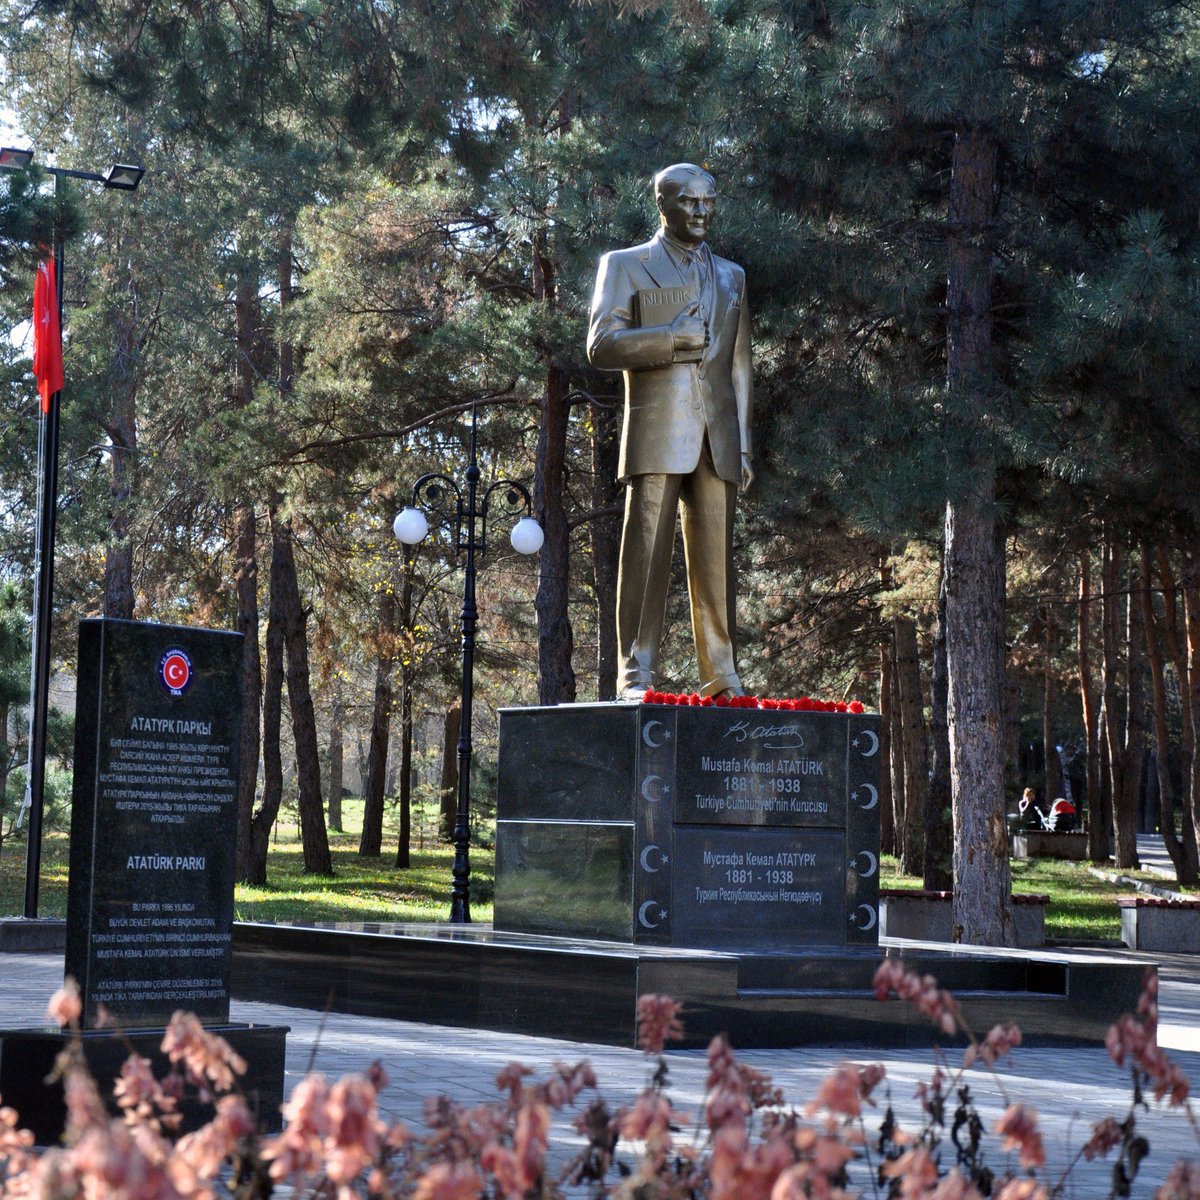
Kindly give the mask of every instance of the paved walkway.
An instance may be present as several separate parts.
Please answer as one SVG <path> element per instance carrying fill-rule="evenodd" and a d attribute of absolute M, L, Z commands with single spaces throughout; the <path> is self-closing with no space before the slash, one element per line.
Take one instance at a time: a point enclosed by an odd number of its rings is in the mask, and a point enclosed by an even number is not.
<path fill-rule="evenodd" d="M 440 1092 L 468 1105 L 495 1099 L 494 1076 L 509 1061 L 520 1060 L 542 1073 L 557 1063 L 590 1059 L 610 1105 L 627 1104 L 648 1081 L 648 1061 L 638 1052 L 605 1046 L 306 1011 L 278 1004 L 234 1002 L 233 1020 L 289 1025 L 286 1091 L 310 1068 L 334 1076 L 363 1069 L 375 1059 L 382 1060 L 391 1081 L 381 1100 L 386 1116 L 423 1127 L 423 1098 Z M 1099 1047 L 1065 1049 L 1018 1049 L 996 1078 L 975 1070 L 969 1079 L 989 1128 L 1009 1100 L 1023 1100 L 1038 1109 L 1052 1162 L 1060 1170 L 1088 1135 L 1090 1122 L 1109 1114 L 1122 1120 L 1129 1107 L 1128 1079 Z M 1160 963 L 1162 1021 L 1159 1038 L 1200 1088 L 1200 963 L 1188 956 L 1155 956 Z M 62 956 L 55 954 L 0 954 L 0 1029 L 38 1024 L 46 1000 L 62 979 Z M 830 1067 L 850 1055 L 836 1048 L 807 1047 L 802 1049 L 745 1051 L 741 1060 L 770 1074 L 791 1102 L 806 1102 Z M 1149 1138 L 1152 1150 L 1132 1195 L 1149 1198 L 1173 1161 L 1180 1156 L 1200 1158 L 1197 1139 L 1180 1111 L 1154 1111 L 1137 1117 L 1139 1129 Z M 856 1061 L 880 1061 L 886 1066 L 899 1119 L 915 1129 L 918 1109 L 912 1097 L 916 1084 L 930 1077 L 933 1060 L 931 1051 L 887 1052 L 877 1056 L 855 1050 Z M 672 1098 L 684 1112 L 695 1112 L 702 1102 L 705 1076 L 704 1052 L 684 1051 L 669 1054 Z M 1080 1164 L 1063 1194 L 1084 1199 L 1108 1195 L 1108 1164 Z M 554 1135 L 562 1157 L 578 1142 L 567 1121 L 559 1120 Z"/>
<path fill-rule="evenodd" d="M 641 1053 L 607 1046 L 308 1011 L 279 1004 L 233 1002 L 233 1020 L 289 1026 L 286 1092 L 312 1068 L 333 1077 L 382 1061 L 391 1080 L 381 1099 L 385 1116 L 423 1128 L 423 1098 L 441 1093 L 469 1106 L 496 1099 L 495 1076 L 509 1061 L 522 1061 L 542 1075 L 557 1063 L 590 1059 L 610 1107 L 629 1103 L 648 1080 L 649 1064 Z M 968 1080 L 989 1128 L 1009 1101 L 1023 1100 L 1038 1109 L 1053 1169 L 1060 1171 L 1087 1137 L 1091 1122 L 1110 1114 L 1122 1120 L 1129 1107 L 1128 1075 L 1116 1068 L 1102 1048 L 1018 1049 L 996 1076 L 973 1070 Z M 884 1063 L 899 1121 L 914 1130 L 920 1121 L 913 1093 L 918 1083 L 929 1079 L 935 1056 L 929 1051 L 869 1053 L 824 1047 L 743 1051 L 739 1058 L 772 1076 L 788 1101 L 803 1105 L 832 1066 L 848 1057 Z M 1160 974 L 1160 1040 L 1200 1090 L 1200 960 L 1195 956 L 1136 955 L 1158 961 Z M 0 1029 L 40 1024 L 46 1001 L 62 980 L 61 954 L 0 954 Z M 1177 1157 L 1200 1158 L 1196 1136 L 1181 1112 L 1155 1109 L 1137 1116 L 1139 1130 L 1149 1138 L 1151 1151 L 1131 1195 L 1147 1200 Z M 670 1092 L 677 1108 L 694 1114 L 702 1105 L 706 1068 L 702 1051 L 670 1052 Z M 1078 1164 L 1063 1194 L 1090 1199 L 1108 1195 L 1110 1163 Z M 558 1120 L 554 1136 L 560 1163 L 580 1144 L 568 1120 Z M 1138 839 L 1142 862 L 1171 869 L 1159 837 Z"/>
<path fill-rule="evenodd" d="M 1137 839 L 1137 848 L 1140 865 L 1142 869 L 1165 877 L 1171 880 L 1175 880 L 1175 870 L 1166 849 L 1162 836 L 1158 834 L 1138 834 Z"/>

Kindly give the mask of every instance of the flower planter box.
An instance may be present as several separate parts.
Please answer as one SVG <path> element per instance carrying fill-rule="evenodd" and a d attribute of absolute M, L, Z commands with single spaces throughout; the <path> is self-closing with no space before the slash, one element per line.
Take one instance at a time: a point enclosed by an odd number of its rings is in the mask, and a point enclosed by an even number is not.
<path fill-rule="evenodd" d="M 1088 841 L 1086 832 L 1057 833 L 1034 831 L 1023 831 L 1012 835 L 1012 856 L 1017 859 L 1027 859 L 1045 857 L 1075 861 L 1084 861 L 1088 856 Z"/>
<path fill-rule="evenodd" d="M 880 937 L 896 937 L 927 941 L 952 941 L 952 891 L 920 891 L 901 889 L 880 889 Z M 1044 946 L 1044 918 L 1048 895 L 1013 895 L 1019 947 L 1030 948 Z"/>
<path fill-rule="evenodd" d="M 1200 899 L 1171 900 L 1153 896 L 1138 895 L 1118 898 L 1121 915 L 1122 940 L 1132 949 L 1176 953 L 1200 953 Z"/>

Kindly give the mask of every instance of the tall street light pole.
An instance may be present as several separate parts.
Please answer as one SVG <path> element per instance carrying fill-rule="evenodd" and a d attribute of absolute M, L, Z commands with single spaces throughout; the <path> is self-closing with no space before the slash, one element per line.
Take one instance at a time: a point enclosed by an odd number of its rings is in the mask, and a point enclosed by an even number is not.
<path fill-rule="evenodd" d="M 38 474 L 32 644 L 29 747 L 25 807 L 28 817 L 24 918 L 37 918 L 44 802 L 55 543 L 58 496 L 58 470 L 61 391 L 53 392 L 39 425 L 38 448 Z M 58 205 L 63 179 L 78 179 L 102 184 L 107 189 L 135 192 L 145 171 L 139 166 L 115 163 L 105 174 L 54 167 L 45 168 L 54 178 L 55 214 L 54 253 L 59 325 L 62 329 L 65 243 Z M 28 167 L 34 155 L 31 150 L 0 149 L 0 169 L 18 170 Z"/>
<path fill-rule="evenodd" d="M 421 508 L 422 500 L 451 520 L 443 506 L 452 492 L 454 497 L 455 552 L 465 552 L 464 594 L 460 625 L 462 653 L 460 734 L 457 745 L 458 785 L 453 841 L 455 846 L 450 922 L 454 924 L 470 923 L 469 896 L 469 856 L 470 774 L 472 749 L 473 666 L 477 618 L 476 595 L 476 555 L 486 551 L 488 513 L 493 497 L 503 492 L 502 501 L 507 512 L 525 511 L 511 532 L 511 543 L 518 552 L 529 556 L 540 549 L 544 539 L 543 531 L 531 514 L 533 502 L 524 484 L 502 479 L 490 484 L 479 498 L 480 471 L 477 460 L 477 414 L 474 402 L 471 409 L 469 461 L 465 476 L 465 495 L 460 485 L 446 475 L 432 472 L 422 476 L 413 487 L 412 503 L 397 516 L 392 527 L 396 538 L 406 545 L 415 545 L 424 539 L 430 526 Z"/>

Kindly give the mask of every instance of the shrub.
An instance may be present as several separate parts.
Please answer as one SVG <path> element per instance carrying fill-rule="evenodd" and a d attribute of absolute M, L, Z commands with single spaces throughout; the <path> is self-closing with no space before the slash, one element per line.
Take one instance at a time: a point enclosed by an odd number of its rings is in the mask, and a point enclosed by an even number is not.
<path fill-rule="evenodd" d="M 789 1104 L 767 1076 L 741 1062 L 721 1035 L 709 1045 L 707 1090 L 702 1112 L 690 1122 L 671 1104 L 664 1045 L 681 1034 L 678 1005 L 666 996 L 643 996 L 638 1005 L 639 1043 L 653 1064 L 647 1086 L 629 1107 L 609 1110 L 588 1064 L 558 1065 L 546 1080 L 536 1081 L 528 1067 L 513 1062 L 497 1076 L 498 1101 L 469 1108 L 443 1096 L 426 1100 L 424 1134 L 381 1119 L 376 1101 L 387 1079 L 381 1066 L 333 1082 L 312 1073 L 297 1085 L 283 1110 L 283 1132 L 261 1136 L 235 1086 L 245 1064 L 190 1014 L 176 1013 L 162 1046 L 173 1067 L 161 1081 L 136 1054 L 127 1061 L 113 1092 L 120 1117 L 110 1119 L 74 1039 L 59 1060 L 68 1118 L 62 1147 L 38 1153 L 12 1109 L 0 1109 L 0 1197 L 97 1200 L 264 1200 L 280 1185 L 321 1200 L 373 1197 L 419 1200 L 549 1200 L 580 1192 L 626 1200 L 834 1200 L 864 1195 L 889 1200 L 1047 1200 L 1063 1193 L 1078 1161 L 1113 1155 L 1110 1197 L 1126 1196 L 1150 1146 L 1136 1129 L 1136 1115 L 1149 1099 L 1182 1108 L 1199 1136 L 1185 1077 L 1157 1046 L 1157 979 L 1150 972 L 1136 1013 L 1121 1017 L 1107 1035 L 1109 1055 L 1131 1071 L 1132 1097 L 1128 1112 L 1096 1121 L 1088 1139 L 1058 1178 L 1049 1179 L 1036 1113 L 1024 1104 L 1010 1103 L 989 1135 L 972 1099 L 967 1072 L 992 1067 L 1021 1044 L 1020 1029 L 1006 1022 L 977 1040 L 951 994 L 889 959 L 875 974 L 878 998 L 902 997 L 947 1034 L 965 1031 L 970 1042 L 954 1072 L 940 1064 L 919 1091 L 924 1124 L 914 1131 L 902 1130 L 887 1104 L 871 1137 L 863 1113 L 886 1078 L 882 1065 L 841 1064 L 827 1075 L 810 1101 Z M 571 1108 L 585 1146 L 555 1171 L 548 1166 L 552 1114 Z M 1175 1165 L 1155 1194 L 1156 1200 L 1200 1200 L 1200 1168 L 1186 1159 Z M 179 1135 L 178 1101 L 189 1084 L 213 1104 L 213 1116 L 200 1130 Z M 82 1005 L 71 983 L 51 1000 L 51 1016 L 76 1029 Z M 988 1164 L 993 1142 L 1004 1156 L 1016 1152 L 1018 1169 L 999 1176 Z"/>

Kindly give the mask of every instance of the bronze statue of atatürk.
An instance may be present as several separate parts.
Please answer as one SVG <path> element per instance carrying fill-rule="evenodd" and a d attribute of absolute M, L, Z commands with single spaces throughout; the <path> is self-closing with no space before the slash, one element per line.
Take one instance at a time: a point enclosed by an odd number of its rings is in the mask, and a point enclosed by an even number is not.
<path fill-rule="evenodd" d="M 662 227 L 648 243 L 606 254 L 601 260 L 591 310 L 587 355 L 595 367 L 624 372 L 625 401 L 618 473 L 627 485 L 617 596 L 618 691 L 633 699 L 655 685 L 665 615 L 677 509 L 681 515 L 694 640 L 703 695 L 743 695 L 736 664 L 735 593 L 732 534 L 737 489 L 745 490 L 752 482 L 750 426 L 752 391 L 750 324 L 743 268 L 712 253 L 705 241 L 717 205 L 715 181 L 703 168 L 687 163 L 669 166 L 655 175 L 654 186 Z"/>

